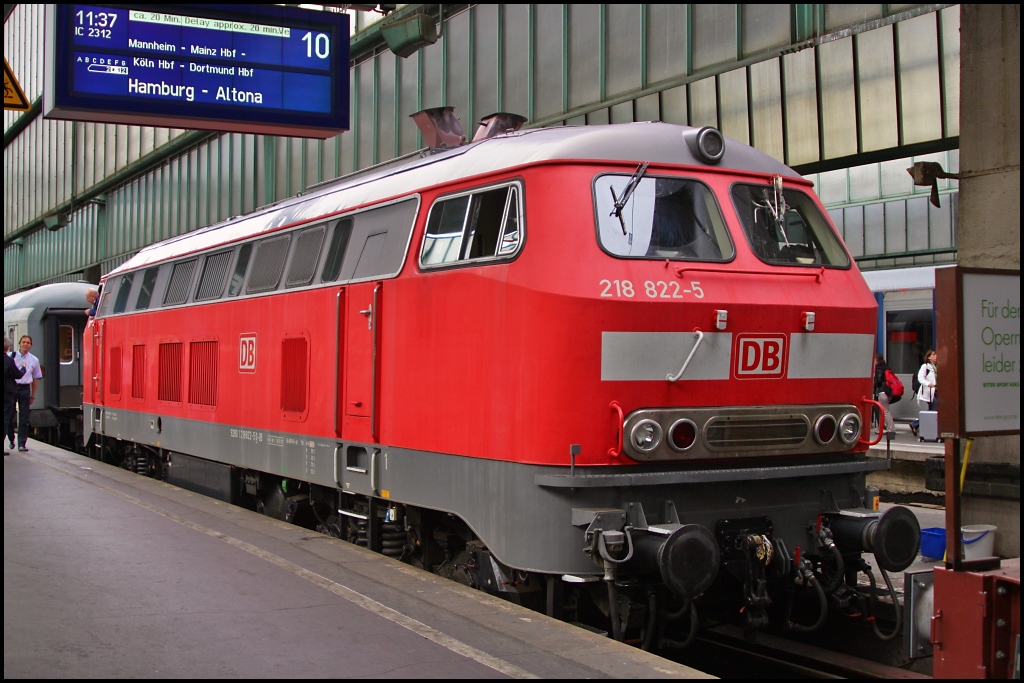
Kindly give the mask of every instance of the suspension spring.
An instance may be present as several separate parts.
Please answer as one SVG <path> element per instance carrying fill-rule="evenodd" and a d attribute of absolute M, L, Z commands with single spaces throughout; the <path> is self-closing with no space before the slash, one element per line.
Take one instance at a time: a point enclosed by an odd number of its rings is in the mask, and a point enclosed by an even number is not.
<path fill-rule="evenodd" d="M 400 557 L 404 554 L 407 541 L 407 535 L 405 531 L 396 524 L 390 523 L 386 523 L 381 525 L 382 554 L 391 557 Z"/>
<path fill-rule="evenodd" d="M 149 470 L 149 464 L 147 455 L 144 453 L 137 453 L 135 457 L 134 470 L 138 475 L 148 476 Z"/>

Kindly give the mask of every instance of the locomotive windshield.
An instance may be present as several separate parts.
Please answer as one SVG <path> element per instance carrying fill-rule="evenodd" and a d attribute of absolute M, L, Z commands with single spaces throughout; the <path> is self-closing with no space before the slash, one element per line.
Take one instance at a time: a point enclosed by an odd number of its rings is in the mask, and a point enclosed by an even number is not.
<path fill-rule="evenodd" d="M 733 200 L 745 233 L 753 251 L 761 260 L 771 264 L 849 267 L 849 258 L 834 231 L 811 198 L 799 191 L 786 189 L 781 192 L 781 202 L 773 187 L 766 185 L 740 185 L 732 187 Z"/>
<path fill-rule="evenodd" d="M 731 260 L 734 252 L 722 215 L 710 189 L 696 181 L 673 178 L 644 177 L 636 182 L 637 176 L 603 175 L 596 179 L 594 186 L 599 237 L 602 248 L 614 256 L 639 258 L 720 261 Z M 617 199 L 626 199 L 621 208 L 617 205 Z M 633 192 L 627 192 L 632 181 L 635 185 Z"/>

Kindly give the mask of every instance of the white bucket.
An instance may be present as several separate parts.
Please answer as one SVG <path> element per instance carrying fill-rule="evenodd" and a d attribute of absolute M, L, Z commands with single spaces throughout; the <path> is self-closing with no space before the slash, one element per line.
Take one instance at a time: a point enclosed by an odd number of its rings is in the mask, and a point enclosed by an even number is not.
<path fill-rule="evenodd" d="M 964 556 L 966 560 L 972 560 L 994 556 L 994 542 L 997 526 L 991 525 L 969 525 L 962 527 L 962 539 L 964 550 Z"/>

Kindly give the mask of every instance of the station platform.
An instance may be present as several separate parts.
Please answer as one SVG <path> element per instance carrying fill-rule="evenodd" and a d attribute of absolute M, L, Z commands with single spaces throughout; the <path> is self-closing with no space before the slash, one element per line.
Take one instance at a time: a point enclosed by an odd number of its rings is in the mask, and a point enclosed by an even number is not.
<path fill-rule="evenodd" d="M 605 678 L 709 678 L 706 674 L 512 604 L 347 543 L 31 440 L 28 453 L 14 452 L 4 459 L 4 678 Z"/>
<path fill-rule="evenodd" d="M 940 442 L 922 442 L 911 432 L 909 423 L 896 421 L 895 426 L 896 436 L 890 440 L 885 439 L 870 448 L 869 457 L 890 459 L 890 469 L 873 472 L 868 475 L 868 484 L 878 487 L 883 492 L 883 496 L 894 496 L 912 497 L 918 502 L 931 501 L 937 504 L 942 504 L 945 498 L 941 492 L 931 491 L 926 488 L 926 461 L 930 457 L 944 454 L 944 444 Z"/>

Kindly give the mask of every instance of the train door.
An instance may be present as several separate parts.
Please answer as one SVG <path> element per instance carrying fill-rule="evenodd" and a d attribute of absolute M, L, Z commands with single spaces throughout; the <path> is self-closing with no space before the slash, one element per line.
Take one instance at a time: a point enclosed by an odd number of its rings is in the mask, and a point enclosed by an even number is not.
<path fill-rule="evenodd" d="M 371 283 L 349 285 L 345 296 L 344 337 L 344 419 L 343 436 L 348 440 L 378 442 L 379 407 L 380 329 L 381 323 L 382 283 Z"/>
<path fill-rule="evenodd" d="M 905 420 L 916 419 L 922 407 L 911 395 L 912 377 L 916 375 L 923 361 L 926 350 L 935 346 L 935 311 L 933 301 L 934 289 L 914 289 L 895 292 L 886 292 L 884 297 L 885 345 L 884 351 L 888 365 L 904 384 L 906 392 L 903 400 L 891 407 L 894 418 Z"/>
<path fill-rule="evenodd" d="M 48 315 L 44 320 L 44 336 L 46 343 L 44 364 L 51 370 L 44 374 L 45 397 L 46 408 L 77 409 L 81 407 L 83 396 L 83 386 L 81 346 L 86 318 L 82 315 L 68 315 L 64 312 L 56 315 Z"/>

